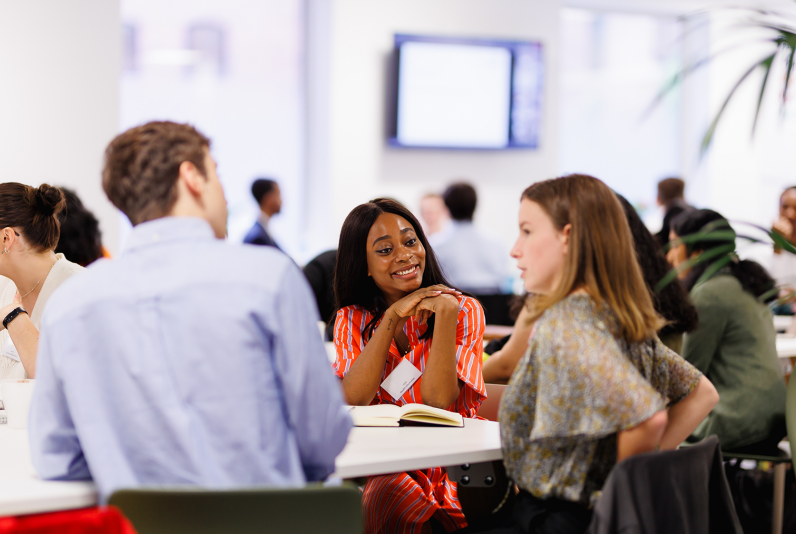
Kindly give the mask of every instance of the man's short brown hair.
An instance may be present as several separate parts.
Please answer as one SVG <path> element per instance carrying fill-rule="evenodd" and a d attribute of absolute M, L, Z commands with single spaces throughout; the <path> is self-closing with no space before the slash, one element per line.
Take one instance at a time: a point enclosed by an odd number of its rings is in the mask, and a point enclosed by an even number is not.
<path fill-rule="evenodd" d="M 205 151 L 210 145 L 210 140 L 190 125 L 163 121 L 148 123 L 128 130 L 115 138 L 108 146 L 105 152 L 105 162 L 102 175 L 103 187 L 110 201 L 128 217 L 133 225 L 166 216 L 177 200 L 176 184 L 181 163 L 188 161 L 195 165 L 201 174 L 207 176 L 204 163 Z"/>
<path fill-rule="evenodd" d="M 684 198 L 685 183 L 681 178 L 671 177 L 661 180 L 658 184 L 658 199 L 660 203 L 665 205 L 674 200 Z"/>

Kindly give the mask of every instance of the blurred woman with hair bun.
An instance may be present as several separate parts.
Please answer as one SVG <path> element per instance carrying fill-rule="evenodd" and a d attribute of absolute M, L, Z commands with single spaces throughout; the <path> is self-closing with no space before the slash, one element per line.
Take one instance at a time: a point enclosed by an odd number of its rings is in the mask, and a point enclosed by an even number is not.
<path fill-rule="evenodd" d="M 36 187 L 16 183 L 1 183 L 0 188 L 0 302 L 0 380 L 34 378 L 36 357 L 41 319 L 48 300 L 54 291 L 72 275 L 82 270 L 81 266 L 67 261 L 62 254 L 54 253 L 60 234 L 59 214 L 65 207 L 64 193 L 59 189 L 46 184 Z"/>

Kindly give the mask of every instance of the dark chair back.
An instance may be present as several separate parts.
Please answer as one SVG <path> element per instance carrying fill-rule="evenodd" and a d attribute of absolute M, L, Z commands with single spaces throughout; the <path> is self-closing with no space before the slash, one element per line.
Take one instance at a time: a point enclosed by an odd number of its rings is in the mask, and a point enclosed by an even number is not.
<path fill-rule="evenodd" d="M 725 474 L 718 439 L 713 435 L 698 444 L 678 450 L 637 455 L 627 459 L 615 466 L 604 485 L 602 495 L 595 507 L 588 534 L 617 534 L 625 532 L 700 534 L 743 534 L 735 510 Z"/>
<path fill-rule="evenodd" d="M 486 324 L 497 325 L 513 326 L 515 322 L 511 315 L 511 308 L 512 302 L 515 296 L 512 294 L 493 294 L 489 295 L 483 294 L 474 295 L 481 304 L 484 310 L 485 320 Z"/>
<path fill-rule="evenodd" d="M 139 534 L 213 534 L 221 532 L 228 534 L 279 534 L 308 533 L 361 534 L 363 530 L 361 507 L 361 493 L 356 487 L 346 485 L 337 487 L 273 488 L 230 490 L 175 489 L 157 489 L 147 488 L 120 490 L 110 495 L 109 504 L 118 507 L 130 521 Z"/>

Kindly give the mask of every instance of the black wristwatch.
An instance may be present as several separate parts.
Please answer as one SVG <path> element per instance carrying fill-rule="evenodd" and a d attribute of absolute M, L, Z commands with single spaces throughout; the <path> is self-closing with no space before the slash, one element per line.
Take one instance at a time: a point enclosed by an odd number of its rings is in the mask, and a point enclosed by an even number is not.
<path fill-rule="evenodd" d="M 17 307 L 6 315 L 2 322 L 4 328 L 8 329 L 8 324 L 16 318 L 20 313 L 25 313 L 27 316 L 28 312 L 22 307 Z"/>

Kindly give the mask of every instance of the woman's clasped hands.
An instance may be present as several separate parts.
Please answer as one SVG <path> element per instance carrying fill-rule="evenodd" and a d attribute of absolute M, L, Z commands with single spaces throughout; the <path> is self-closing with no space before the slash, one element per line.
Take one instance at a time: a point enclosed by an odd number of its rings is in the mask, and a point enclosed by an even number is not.
<path fill-rule="evenodd" d="M 444 310 L 458 310 L 459 302 L 459 298 L 463 294 L 459 291 L 444 285 L 435 285 L 427 287 L 421 288 L 413 292 L 394 303 L 391 307 L 392 310 L 398 318 L 402 318 L 414 316 L 419 324 L 425 324 L 432 314 L 440 312 Z"/>

